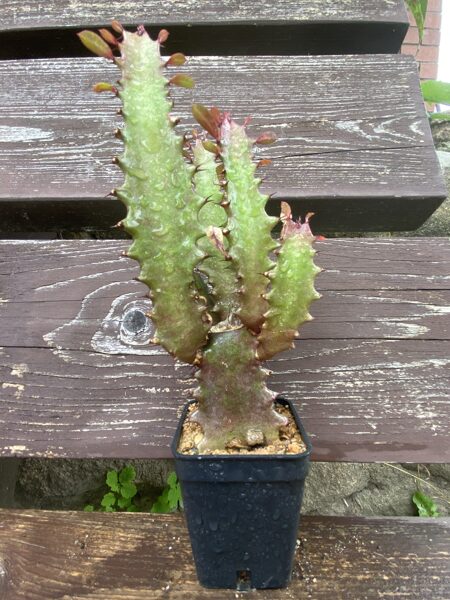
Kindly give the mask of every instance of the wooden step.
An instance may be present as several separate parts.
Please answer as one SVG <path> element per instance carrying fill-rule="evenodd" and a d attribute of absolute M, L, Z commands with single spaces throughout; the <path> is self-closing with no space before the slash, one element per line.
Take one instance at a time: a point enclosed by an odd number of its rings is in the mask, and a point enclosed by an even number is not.
<path fill-rule="evenodd" d="M 87 27 L 108 26 L 112 18 L 117 18 L 125 24 L 134 25 L 142 23 L 150 27 L 151 32 L 157 32 L 162 27 L 169 27 L 173 35 L 166 45 L 169 51 L 182 49 L 190 54 L 294 54 L 305 53 L 323 54 L 327 53 L 398 52 L 409 24 L 403 0 L 355 0 L 348 2 L 333 0 L 283 0 L 275 2 L 268 0 L 256 3 L 251 0 L 204 0 L 200 3 L 152 0 L 142 0 L 138 3 L 127 0 L 105 0 L 68 2 L 64 0 L 24 4 L 19 0 L 8 0 L 0 5 L 0 58 L 14 58 L 79 55 L 83 51 L 74 36 L 74 31 Z"/>
<path fill-rule="evenodd" d="M 0 382 L 0 454 L 6 456 L 161 458 L 170 456 L 169 446 L 181 407 L 195 385 L 190 367 L 177 364 L 159 347 L 147 345 L 153 329 L 143 313 L 150 308 L 145 286 L 132 279 L 139 273 L 135 262 L 121 256 L 127 242 L 80 241 L 0 242 Z M 450 462 L 450 277 L 450 240 L 437 239 L 346 239 L 318 242 L 317 263 L 326 269 L 316 284 L 324 297 L 311 308 L 316 320 L 304 326 L 295 349 L 270 362 L 270 387 L 294 400 L 313 439 L 315 460 L 346 461 Z"/>
<path fill-rule="evenodd" d="M 247 594 L 228 590 L 203 589 L 197 582 L 186 528 L 181 514 L 157 515 L 130 513 L 100 513 L 0 510 L 0 597 L 9 600 L 95 599 L 120 600 L 156 599 L 175 600 L 230 600 L 247 598 Z M 450 597 L 450 519 L 335 517 L 303 517 L 298 535 L 298 545 L 291 584 L 287 589 L 252 592 L 251 598 L 255 600 L 290 600 L 294 598 L 378 600 L 382 598 L 408 598 L 446 600 Z"/>
<path fill-rule="evenodd" d="M 258 150 L 258 157 L 273 158 L 273 164 L 260 170 L 265 179 L 263 190 L 276 194 L 268 209 L 279 215 L 279 199 L 290 200 L 296 213 L 315 212 L 314 224 L 316 232 L 399 230 L 415 229 L 428 218 L 447 195 L 438 163 L 419 87 L 416 64 L 411 56 L 388 56 L 318 57 L 194 57 L 183 70 L 193 74 L 198 84 L 192 93 L 186 90 L 174 90 L 176 114 L 182 116 L 185 131 L 192 129 L 191 102 L 196 101 L 230 110 L 238 121 L 253 115 L 249 131 L 255 136 L 265 130 L 273 130 L 279 138 L 277 144 Z M 110 162 L 121 151 L 121 142 L 112 135 L 121 120 L 115 113 L 120 101 L 91 91 L 92 83 L 117 79 L 117 69 L 101 59 L 72 59 L 0 62 L 0 178 L 0 230 L 21 231 L 77 230 L 82 227 L 109 227 L 124 215 L 123 205 L 106 195 L 123 180 L 120 170 Z"/>

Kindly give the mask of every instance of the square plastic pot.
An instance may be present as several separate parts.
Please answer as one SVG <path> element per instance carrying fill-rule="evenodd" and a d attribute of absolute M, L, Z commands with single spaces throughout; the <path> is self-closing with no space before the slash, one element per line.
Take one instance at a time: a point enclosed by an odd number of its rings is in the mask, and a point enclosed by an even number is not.
<path fill-rule="evenodd" d="M 304 483 L 309 467 L 311 443 L 292 404 L 280 397 L 277 402 L 291 409 L 307 450 L 301 454 L 271 455 L 185 455 L 177 451 L 183 423 L 187 415 L 189 404 L 185 407 L 172 443 L 176 471 L 181 487 L 186 517 L 198 578 L 203 586 L 211 588 L 228 588 L 242 590 L 286 587 L 290 579 L 297 538 Z"/>

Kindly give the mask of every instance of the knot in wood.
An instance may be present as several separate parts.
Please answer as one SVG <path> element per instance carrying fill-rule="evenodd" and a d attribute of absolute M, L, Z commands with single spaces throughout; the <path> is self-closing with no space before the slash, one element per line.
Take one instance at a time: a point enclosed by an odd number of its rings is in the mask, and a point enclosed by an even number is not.
<path fill-rule="evenodd" d="M 132 308 L 125 313 L 122 322 L 122 327 L 125 332 L 131 335 L 137 335 L 143 333 L 149 329 L 149 320 L 145 314 L 141 309 L 136 308 Z"/>

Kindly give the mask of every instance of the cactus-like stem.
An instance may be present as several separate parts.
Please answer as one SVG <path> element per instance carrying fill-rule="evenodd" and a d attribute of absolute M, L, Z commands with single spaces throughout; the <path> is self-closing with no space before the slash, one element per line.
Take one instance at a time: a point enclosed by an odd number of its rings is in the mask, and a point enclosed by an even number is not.
<path fill-rule="evenodd" d="M 315 252 L 312 246 L 314 239 L 310 229 L 307 217 L 304 223 L 293 221 L 289 204 L 282 202 L 282 215 L 283 227 L 281 235 L 282 246 L 279 250 L 276 266 L 271 273 L 271 289 L 267 296 L 269 307 L 261 333 L 258 338 L 259 343 L 257 353 L 258 359 L 265 360 L 270 358 L 279 352 L 289 349 L 293 345 L 293 341 L 301 324 L 312 319 L 308 311 L 312 301 L 321 297 L 314 287 L 314 278 L 321 269 L 314 264 L 313 259 Z"/>
<path fill-rule="evenodd" d="M 93 88 L 99 92 L 109 91 L 119 96 L 123 105 L 124 128 L 119 133 L 124 142 L 124 151 L 117 161 L 125 175 L 124 184 L 115 192 L 128 208 L 123 225 L 134 239 L 127 255 L 139 261 L 141 268 L 139 279 L 149 287 L 153 306 L 151 317 L 156 326 L 155 340 L 179 359 L 199 366 L 196 376 L 200 384 L 194 395 L 199 404 L 190 418 L 201 425 L 204 436 L 198 447 L 202 451 L 222 451 L 226 448 L 240 448 L 271 443 L 278 438 L 280 428 L 287 420 L 274 410 L 275 395 L 265 387 L 266 373 L 260 362 L 290 347 L 300 324 L 309 319 L 308 305 L 319 296 L 314 288 L 314 278 L 319 269 L 313 263 L 312 235 L 308 223 L 294 223 L 288 204 L 283 203 L 281 246 L 270 235 L 277 220 L 267 215 L 265 208 L 268 197 L 260 193 L 252 155 L 253 143 L 272 143 L 274 134 L 266 133 L 253 140 L 247 136 L 245 129 L 215 107 L 210 110 L 199 104 L 193 106 L 193 115 L 217 143 L 196 139 L 192 149 L 192 161 L 188 162 L 184 140 L 176 134 L 170 114 L 172 106 L 167 90 L 169 84 L 191 87 L 195 84 L 187 75 L 177 74 L 168 81 L 163 75 L 160 47 L 169 34 L 163 29 L 154 42 L 141 25 L 133 35 L 114 20 L 112 27 L 121 37 L 120 41 L 106 30 L 79 33 L 82 43 L 96 54 L 115 61 L 123 74 L 117 85 L 101 82 Z M 184 64 L 185 56 L 177 52 L 167 61 L 166 66 Z M 276 248 L 277 263 L 272 262 L 271 254 Z"/>
<path fill-rule="evenodd" d="M 204 436 L 198 447 L 200 451 L 223 449 L 227 447 L 245 447 L 274 442 L 278 438 L 280 426 L 286 424 L 286 419 L 277 413 L 273 407 L 275 394 L 267 389 L 265 384 L 266 374 L 256 357 L 257 340 L 247 329 L 242 328 L 220 333 L 212 333 L 210 342 L 201 359 L 201 367 L 196 376 L 199 381 L 199 387 L 194 394 L 198 402 L 198 408 L 190 418 L 202 426 Z"/>
<path fill-rule="evenodd" d="M 220 135 L 222 154 L 227 180 L 227 199 L 229 203 L 230 256 L 238 266 L 238 274 L 240 286 L 240 305 L 239 316 L 243 324 L 258 334 L 264 321 L 264 313 L 269 309 L 265 295 L 269 281 L 265 273 L 275 266 L 268 255 L 278 246 L 271 236 L 271 230 L 279 220 L 266 214 L 265 207 L 268 197 L 259 191 L 260 180 L 254 176 L 256 167 L 252 159 L 252 149 L 253 141 L 247 135 L 244 126 L 240 126 L 225 115 L 222 120 Z"/>
<path fill-rule="evenodd" d="M 193 192 L 192 179 L 194 167 L 186 162 L 182 154 L 183 139 L 175 133 L 170 117 L 172 105 L 167 93 L 168 82 L 162 73 L 162 63 L 158 42 L 151 39 L 142 27 L 137 33 L 123 32 L 123 40 L 120 44 L 121 59 L 116 60 L 122 71 L 118 94 L 123 104 L 124 127 L 121 133 L 126 148 L 118 162 L 125 175 L 124 184 L 115 192 L 129 209 L 122 225 L 135 239 L 127 255 L 140 261 L 141 269 L 139 279 L 150 287 L 153 304 L 152 319 L 156 326 L 155 339 L 171 353 L 181 360 L 188 362 L 194 361 L 198 351 L 206 342 L 211 319 L 194 286 L 193 270 L 205 255 L 195 243 L 204 233 L 198 222 L 198 213 L 204 200 Z"/>
<path fill-rule="evenodd" d="M 234 264 L 226 254 L 228 244 L 221 228 L 227 225 L 228 218 L 225 210 L 221 205 L 224 199 L 217 171 L 220 166 L 216 161 L 215 154 L 205 148 L 204 143 L 198 139 L 193 148 L 193 161 L 195 169 L 194 181 L 197 194 L 207 200 L 199 213 L 199 221 L 203 228 L 207 231 L 213 228 L 220 232 L 225 252 L 219 250 L 207 236 L 200 238 L 197 243 L 200 249 L 206 254 L 206 258 L 200 263 L 198 269 L 207 276 L 209 284 L 212 288 L 213 302 L 213 310 L 222 322 L 232 323 L 238 310 L 238 294 L 237 275 Z"/>

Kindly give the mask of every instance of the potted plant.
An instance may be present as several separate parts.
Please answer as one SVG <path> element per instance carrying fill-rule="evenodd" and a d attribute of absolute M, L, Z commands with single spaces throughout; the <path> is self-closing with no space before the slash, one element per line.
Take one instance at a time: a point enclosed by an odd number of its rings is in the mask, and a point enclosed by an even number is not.
<path fill-rule="evenodd" d="M 150 316 L 157 330 L 153 342 L 161 345 L 176 358 L 195 367 L 198 387 L 181 418 L 172 446 L 181 487 L 199 581 L 206 586 L 244 589 L 285 586 L 290 578 L 302 493 L 311 447 L 293 406 L 266 388 L 265 381 L 269 372 L 263 368 L 264 361 L 291 347 L 300 325 L 311 318 L 307 308 L 319 295 L 314 288 L 314 277 L 320 270 L 313 262 L 313 236 L 307 222 L 294 222 L 288 204 L 282 203 L 280 240 L 273 238 L 272 230 L 279 220 L 264 212 L 268 197 L 260 193 L 252 145 L 273 142 L 272 134 L 263 134 L 254 141 L 228 114 L 196 104 L 192 114 L 207 133 L 179 136 L 172 118 L 169 85 L 193 86 L 193 79 L 181 73 L 166 80 L 159 48 L 169 34 L 163 29 L 155 42 L 141 26 L 132 34 L 115 21 L 111 24 L 119 39 L 107 30 L 80 32 L 81 41 L 96 54 L 114 60 L 122 72 L 118 84 L 98 83 L 95 91 L 112 91 L 121 99 L 124 126 L 117 134 L 124 140 L 124 153 L 116 160 L 124 174 L 124 184 L 114 192 L 128 209 L 122 225 L 134 239 L 127 255 L 139 261 L 141 269 L 139 279 L 149 287 L 152 309 Z M 184 64 L 185 57 L 177 52 L 164 63 L 168 67 Z"/>

